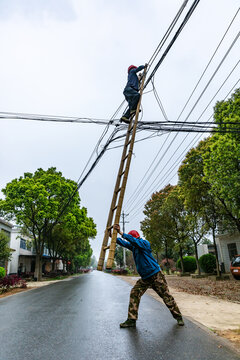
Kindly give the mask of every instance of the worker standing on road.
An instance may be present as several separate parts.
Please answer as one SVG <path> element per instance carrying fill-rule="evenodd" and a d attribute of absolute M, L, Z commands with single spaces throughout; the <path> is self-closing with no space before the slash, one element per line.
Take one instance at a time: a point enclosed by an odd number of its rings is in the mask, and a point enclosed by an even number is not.
<path fill-rule="evenodd" d="M 141 277 L 132 289 L 130 295 L 128 314 L 128 318 L 125 322 L 120 324 L 120 328 L 135 327 L 136 325 L 136 321 L 138 317 L 138 309 L 141 297 L 145 293 L 148 288 L 152 288 L 163 300 L 165 304 L 169 309 L 172 315 L 177 321 L 179 326 L 183 326 L 184 324 L 181 313 L 173 297 L 169 292 L 168 286 L 164 275 L 161 270 L 159 265 L 152 255 L 151 247 L 149 241 L 142 239 L 137 231 L 133 230 L 126 234 L 121 232 L 119 224 L 115 224 L 113 228 L 124 238 L 117 238 L 117 244 L 127 248 L 132 251 L 137 270 Z"/>
<path fill-rule="evenodd" d="M 139 99 L 140 99 L 139 88 L 139 79 L 137 75 L 137 73 L 147 67 L 147 64 L 137 67 L 131 64 L 128 68 L 128 80 L 123 92 L 124 96 L 128 103 L 129 107 L 125 114 L 121 117 L 120 121 L 123 121 L 129 123 L 129 119 L 131 115 L 135 114 Z"/>

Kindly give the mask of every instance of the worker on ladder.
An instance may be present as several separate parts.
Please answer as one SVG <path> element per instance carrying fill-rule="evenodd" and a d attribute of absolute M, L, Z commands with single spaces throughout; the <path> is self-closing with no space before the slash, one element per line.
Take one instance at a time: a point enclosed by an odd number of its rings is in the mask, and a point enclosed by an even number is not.
<path fill-rule="evenodd" d="M 127 248 L 132 251 L 137 270 L 141 277 L 136 283 L 131 291 L 128 312 L 128 317 L 126 321 L 120 324 L 121 329 L 122 328 L 136 327 L 136 321 L 138 318 L 138 309 L 141 297 L 145 293 L 148 288 L 151 288 L 161 297 L 175 319 L 176 319 L 179 326 L 183 326 L 184 322 L 180 311 L 173 297 L 169 292 L 168 286 L 164 275 L 161 270 L 159 265 L 152 255 L 151 247 L 149 241 L 142 239 L 137 231 L 133 230 L 126 234 L 121 231 L 119 224 L 116 224 L 112 227 L 121 235 L 123 239 L 117 237 L 117 244 Z"/>
<path fill-rule="evenodd" d="M 137 75 L 137 73 L 144 69 L 147 65 L 147 64 L 137 67 L 131 64 L 128 68 L 128 80 L 123 92 L 124 96 L 128 103 L 129 107 L 126 112 L 121 118 L 120 121 L 123 122 L 129 123 L 129 120 L 131 116 L 135 114 L 137 107 L 138 102 L 140 98 L 139 89 L 139 79 Z"/>

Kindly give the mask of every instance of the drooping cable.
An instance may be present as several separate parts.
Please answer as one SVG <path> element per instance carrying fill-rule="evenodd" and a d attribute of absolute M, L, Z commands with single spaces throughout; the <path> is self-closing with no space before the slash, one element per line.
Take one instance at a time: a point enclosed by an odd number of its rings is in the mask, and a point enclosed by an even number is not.
<path fill-rule="evenodd" d="M 188 0 L 185 0 L 181 6 L 179 10 L 171 23 L 168 28 L 166 32 L 155 50 L 148 62 L 148 68 L 147 70 L 148 72 L 152 65 L 159 53 L 165 43 L 180 17 L 183 11 L 187 4 Z"/>
<path fill-rule="evenodd" d="M 209 80 L 205 86 L 203 91 L 201 93 L 191 110 L 186 118 L 184 122 L 186 122 L 193 110 L 194 109 L 206 90 L 218 71 L 227 57 L 233 47 L 238 39 L 240 34 L 240 31 L 234 39 L 227 51 Z M 154 169 L 145 181 L 144 183 L 138 191 L 138 195 L 146 184 L 153 173 L 157 168 L 175 139 L 178 135 L 178 133 L 176 133 L 167 148 L 161 156 L 160 160 L 158 162 L 155 166 Z M 238 10 L 234 17 L 227 29 L 227 31 L 228 31 L 233 22 L 233 21 L 238 13 Z M 170 135 L 170 133 L 169 133 L 167 138 L 164 143 L 161 147 L 161 149 Z M 211 58 L 212 61 L 214 55 L 216 54 L 216 50 L 215 49 L 214 54 Z M 235 69 L 239 62 L 238 61 L 234 68 L 231 72 Z M 223 38 L 222 38 L 219 44 L 222 43 Z M 127 207 L 126 211 L 130 211 Z M 174 155 L 174 153 L 171 157 L 171 159 Z M 209 62 L 207 66 L 208 68 L 209 64 Z M 195 91 L 197 86 L 195 86 Z M 136 200 L 137 196 L 136 198 L 135 196 L 135 202 Z M 187 134 L 185 138 L 188 136 Z M 218 45 L 217 50 L 219 47 Z M 203 76 L 202 74 L 201 79 Z M 208 106 L 210 105 L 209 103 Z M 160 175 L 159 173 L 158 176 Z"/>
<path fill-rule="evenodd" d="M 185 17 L 177 31 L 170 42 L 160 59 L 149 76 L 146 80 L 144 87 L 144 90 L 154 76 L 156 72 L 168 53 L 176 40 L 180 34 L 186 24 L 192 15 L 200 1 L 201 0 L 194 0 L 194 1 L 188 12 Z"/>

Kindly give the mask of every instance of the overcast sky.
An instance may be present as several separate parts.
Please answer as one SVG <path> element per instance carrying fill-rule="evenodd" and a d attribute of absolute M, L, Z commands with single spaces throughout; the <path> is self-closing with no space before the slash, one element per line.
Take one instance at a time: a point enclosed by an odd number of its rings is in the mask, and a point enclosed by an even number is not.
<path fill-rule="evenodd" d="M 122 92 L 126 82 L 128 65 L 142 65 L 148 61 L 183 2 L 182 0 L 120 0 L 0 0 L 0 112 L 9 112 L 58 115 L 110 119 L 123 100 Z M 84 124 L 47 123 L 18 120 L 0 120 L 1 143 L 0 162 L 0 188 L 5 187 L 7 183 L 27 172 L 32 172 L 41 167 L 46 169 L 54 165 L 66 177 L 77 181 L 104 128 L 102 125 Z M 155 85 L 169 120 L 177 120 L 187 100 L 239 7 L 239 0 L 202 0 L 155 75 Z M 124 209 L 129 216 L 126 230 L 139 230 L 143 207 L 153 191 L 159 190 L 169 183 L 177 184 L 177 170 L 184 153 L 200 140 L 198 135 L 173 134 L 163 134 L 136 144 L 126 192 Z M 239 38 L 224 62 L 192 111 L 191 110 L 239 31 L 240 25 L 240 12 L 238 14 L 193 96 L 179 120 L 183 122 L 191 111 L 188 121 L 207 121 L 212 114 L 215 101 L 224 99 L 240 76 L 240 66 L 237 66 L 219 92 L 215 95 L 239 59 L 240 43 Z M 92 216 L 97 225 L 98 235 L 92 243 L 94 254 L 98 259 L 122 150 L 118 148 L 106 153 L 80 190 L 81 205 L 87 207 L 88 215 Z M 160 121 L 164 118 L 151 91 L 143 96 L 143 121 Z M 136 202 L 127 202 L 160 149 L 159 154 L 151 169 L 157 168 L 139 195 L 132 198 Z M 194 0 L 189 0 L 185 14 Z M 141 133 L 138 138 L 150 135 Z M 150 84 L 146 91 L 152 89 Z"/>

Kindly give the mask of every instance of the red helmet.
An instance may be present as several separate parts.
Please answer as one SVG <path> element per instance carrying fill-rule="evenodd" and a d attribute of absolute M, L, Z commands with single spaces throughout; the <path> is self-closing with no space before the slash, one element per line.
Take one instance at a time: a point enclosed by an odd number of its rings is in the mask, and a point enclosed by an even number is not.
<path fill-rule="evenodd" d="M 133 69 L 138 67 L 135 67 L 137 66 L 132 65 L 131 64 L 128 68 L 128 72 Z"/>
<path fill-rule="evenodd" d="M 140 237 L 139 233 L 135 230 L 131 230 L 128 234 L 133 236 L 135 238 L 139 238 Z"/>

